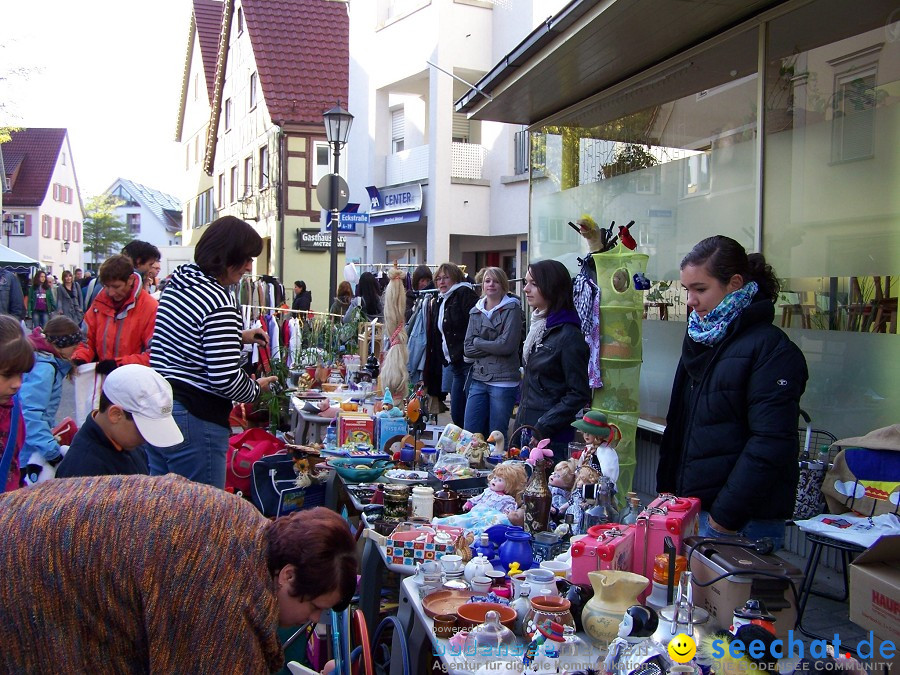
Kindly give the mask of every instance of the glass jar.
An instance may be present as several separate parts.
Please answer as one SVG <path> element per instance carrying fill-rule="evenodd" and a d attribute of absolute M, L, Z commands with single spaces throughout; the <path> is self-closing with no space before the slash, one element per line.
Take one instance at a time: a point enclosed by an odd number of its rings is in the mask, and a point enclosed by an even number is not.
<path fill-rule="evenodd" d="M 492 610 L 485 613 L 485 622 L 471 630 L 465 641 L 463 652 L 474 665 L 480 666 L 497 662 L 507 656 L 514 648 L 516 643 L 513 631 L 501 624 L 498 612 Z"/>
<path fill-rule="evenodd" d="M 410 494 L 408 487 L 403 485 L 385 485 L 384 490 L 384 517 L 393 520 L 404 520 L 408 518 L 408 502 Z"/>
<path fill-rule="evenodd" d="M 434 492 L 433 488 L 426 486 L 417 486 L 412 488 L 412 507 L 411 514 L 413 517 L 426 519 L 429 521 L 433 518 Z"/>

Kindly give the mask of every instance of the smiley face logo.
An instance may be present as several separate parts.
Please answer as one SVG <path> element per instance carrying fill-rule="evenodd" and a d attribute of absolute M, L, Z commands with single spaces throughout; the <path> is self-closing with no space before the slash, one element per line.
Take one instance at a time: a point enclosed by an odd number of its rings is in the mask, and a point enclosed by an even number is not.
<path fill-rule="evenodd" d="M 674 662 L 681 664 L 686 663 L 692 659 L 696 653 L 696 644 L 693 638 L 683 633 L 679 633 L 669 642 L 668 649 L 669 655 Z"/>

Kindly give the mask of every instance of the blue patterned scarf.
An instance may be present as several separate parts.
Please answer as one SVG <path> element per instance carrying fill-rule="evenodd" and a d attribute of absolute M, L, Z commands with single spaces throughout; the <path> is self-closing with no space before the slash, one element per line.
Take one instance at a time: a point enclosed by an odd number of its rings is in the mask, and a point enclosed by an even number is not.
<path fill-rule="evenodd" d="M 690 313 L 688 331 L 689 337 L 696 342 L 709 346 L 717 344 L 724 336 L 729 325 L 751 302 L 758 289 L 757 283 L 752 281 L 742 287 L 725 296 L 719 304 L 703 318 L 699 317 L 695 311 Z"/>

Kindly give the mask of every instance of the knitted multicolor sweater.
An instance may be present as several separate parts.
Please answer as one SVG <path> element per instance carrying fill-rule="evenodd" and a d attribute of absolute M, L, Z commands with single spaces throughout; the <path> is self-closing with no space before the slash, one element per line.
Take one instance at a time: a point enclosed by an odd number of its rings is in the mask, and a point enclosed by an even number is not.
<path fill-rule="evenodd" d="M 283 666 L 283 655 L 277 636 L 278 611 L 273 582 L 267 570 L 266 520 L 250 503 L 223 491 L 171 476 L 108 476 L 54 480 L 0 496 L 0 672 L 269 673 Z"/>

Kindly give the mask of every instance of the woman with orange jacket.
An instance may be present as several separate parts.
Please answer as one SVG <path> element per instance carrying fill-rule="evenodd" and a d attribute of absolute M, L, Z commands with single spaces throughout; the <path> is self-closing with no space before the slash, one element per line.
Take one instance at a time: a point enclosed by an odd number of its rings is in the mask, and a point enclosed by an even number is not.
<path fill-rule="evenodd" d="M 98 361 L 97 372 L 106 375 L 119 365 L 133 363 L 149 366 L 150 356 L 149 350 L 154 328 L 158 301 L 144 290 L 140 276 L 135 272 L 131 259 L 123 255 L 115 255 L 106 260 L 100 267 L 99 278 L 103 288 L 85 314 L 85 323 L 87 327 L 87 342 L 81 345 L 71 358 L 75 365 Z"/>

